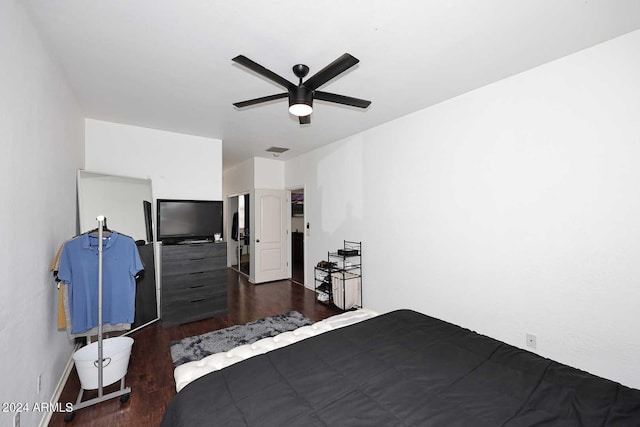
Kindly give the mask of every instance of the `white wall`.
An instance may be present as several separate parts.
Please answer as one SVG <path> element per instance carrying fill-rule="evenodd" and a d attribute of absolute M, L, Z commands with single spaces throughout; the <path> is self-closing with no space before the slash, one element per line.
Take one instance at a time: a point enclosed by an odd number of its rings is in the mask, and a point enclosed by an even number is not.
<path fill-rule="evenodd" d="M 256 188 L 265 189 L 284 189 L 284 162 L 276 160 L 254 157 L 224 171 L 223 187 L 223 191 L 226 196 L 248 193 L 251 190 Z"/>
<path fill-rule="evenodd" d="M 225 197 L 249 192 L 253 188 L 254 182 L 254 159 L 249 159 L 229 169 L 224 171 L 223 178 L 223 185 Z"/>
<path fill-rule="evenodd" d="M 306 183 L 306 215 L 311 224 L 307 270 L 344 239 L 363 240 L 364 304 L 382 312 L 406 306 L 524 348 L 526 333 L 537 334 L 537 353 L 640 389 L 640 333 L 640 285 L 640 167 L 640 79 L 640 31 L 635 32 L 491 85 L 286 162 L 285 186 Z"/>
<path fill-rule="evenodd" d="M 222 200 L 222 140 L 201 137 L 96 120 L 86 119 L 86 170 L 140 178 L 152 179 L 154 198 Z"/>
<path fill-rule="evenodd" d="M 253 158 L 254 166 L 254 188 L 263 189 L 284 189 L 284 161 L 255 157 Z"/>
<path fill-rule="evenodd" d="M 47 402 L 51 400 L 73 350 L 65 332 L 56 331 L 57 293 L 49 267 L 60 244 L 76 233 L 76 208 L 75 171 L 83 166 L 83 120 L 79 107 L 60 70 L 50 57 L 18 0 L 0 1 L 0 56 L 3 60 L 0 75 L 0 143 L 2 150 L 0 161 L 0 268 L 5 279 L 0 287 L 0 347 L 3 353 L 0 368 L 0 402 Z M 20 423 L 25 426 L 36 426 L 46 414 L 35 412 L 23 412 Z M 13 413 L 0 412 L 0 426 L 13 426 Z M 42 372 L 42 386 L 40 394 L 36 393 L 37 376 Z"/>

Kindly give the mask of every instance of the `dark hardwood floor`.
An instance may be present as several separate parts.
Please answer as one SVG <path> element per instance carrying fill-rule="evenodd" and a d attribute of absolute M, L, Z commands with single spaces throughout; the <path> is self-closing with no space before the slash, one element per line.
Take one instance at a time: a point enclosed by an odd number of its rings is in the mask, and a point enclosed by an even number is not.
<path fill-rule="evenodd" d="M 172 341 L 286 312 L 292 310 L 298 311 L 314 321 L 320 320 L 340 312 L 337 308 L 333 308 L 315 301 L 315 293 L 287 280 L 257 285 L 250 284 L 245 277 L 229 269 L 228 278 L 228 295 L 229 310 L 226 316 L 209 319 L 165 329 L 157 322 L 131 334 L 135 341 L 132 350 L 126 381 L 126 385 L 132 389 L 129 400 L 122 404 L 118 397 L 75 411 L 75 418 L 69 423 L 64 422 L 64 413 L 54 413 L 49 426 L 158 426 L 167 405 L 175 394 L 175 384 L 173 376 L 173 368 L 169 348 Z M 80 389 L 79 379 L 74 367 L 59 400 L 63 406 L 68 402 L 75 403 Z M 105 389 L 104 395 L 119 389 L 119 382 Z M 96 391 L 87 391 L 83 400 L 97 396 Z"/>

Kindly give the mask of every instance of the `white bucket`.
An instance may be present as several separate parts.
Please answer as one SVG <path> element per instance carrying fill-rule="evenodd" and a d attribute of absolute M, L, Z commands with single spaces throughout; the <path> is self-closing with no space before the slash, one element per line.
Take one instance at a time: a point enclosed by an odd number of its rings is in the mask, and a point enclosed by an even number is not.
<path fill-rule="evenodd" d="M 116 337 L 103 340 L 103 388 L 116 382 L 125 376 L 127 372 L 129 359 L 134 340 L 129 337 Z M 82 389 L 89 390 L 98 388 L 98 368 L 100 364 L 98 360 L 98 342 L 94 342 L 80 349 L 73 354 L 73 357 L 80 381 Z"/>

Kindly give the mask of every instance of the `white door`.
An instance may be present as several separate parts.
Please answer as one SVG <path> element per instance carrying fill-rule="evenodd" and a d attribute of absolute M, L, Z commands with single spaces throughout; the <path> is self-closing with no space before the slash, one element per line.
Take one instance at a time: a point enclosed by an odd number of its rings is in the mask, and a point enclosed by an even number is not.
<path fill-rule="evenodd" d="M 253 235 L 255 247 L 255 268 L 254 283 L 260 283 L 288 278 L 287 251 L 287 203 L 285 190 L 267 190 L 255 189 L 255 213 L 256 217 Z"/>

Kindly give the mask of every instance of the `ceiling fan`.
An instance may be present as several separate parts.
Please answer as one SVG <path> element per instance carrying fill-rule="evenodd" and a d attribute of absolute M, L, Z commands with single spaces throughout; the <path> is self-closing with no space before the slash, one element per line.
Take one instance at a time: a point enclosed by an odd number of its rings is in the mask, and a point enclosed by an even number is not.
<path fill-rule="evenodd" d="M 232 104 L 236 107 L 240 108 L 288 97 L 289 101 L 289 112 L 299 117 L 299 124 L 309 124 L 313 106 L 314 99 L 362 108 L 366 108 L 370 105 L 371 101 L 316 90 L 332 79 L 358 63 L 358 59 L 346 53 L 309 78 L 303 84 L 303 78 L 309 73 L 309 67 L 303 64 L 293 65 L 293 73 L 300 79 L 297 85 L 291 82 L 243 55 L 239 55 L 232 60 L 284 87 L 288 92 L 253 99 Z"/>

